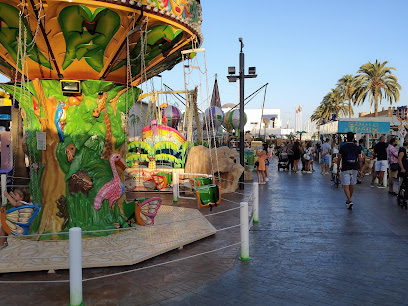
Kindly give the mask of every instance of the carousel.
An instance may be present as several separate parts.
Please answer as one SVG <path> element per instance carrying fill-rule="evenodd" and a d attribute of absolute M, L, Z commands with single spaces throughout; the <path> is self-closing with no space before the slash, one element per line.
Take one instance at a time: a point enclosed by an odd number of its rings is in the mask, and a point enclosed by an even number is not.
<path fill-rule="evenodd" d="M 171 106 L 154 109 L 138 141 L 128 141 L 128 112 L 146 96 L 140 88 L 149 79 L 183 61 L 194 57 L 203 40 L 200 28 L 202 20 L 200 0 L 124 0 L 118 1 L 0 0 L 0 73 L 9 78 L 11 82 L 0 84 L 8 102 L 2 104 L 1 155 L 2 191 L 28 185 L 32 201 L 23 207 L 11 207 L 4 199 L 1 214 L 2 227 L 9 236 L 9 246 L 2 251 L 0 258 L 19 257 L 12 263 L 1 260 L 0 272 L 66 269 L 68 265 L 66 237 L 70 227 L 81 227 L 84 240 L 84 267 L 129 265 L 214 234 L 216 229 L 195 209 L 166 205 L 160 196 L 126 199 L 125 168 L 147 163 L 146 169 L 156 191 L 172 185 L 172 171 L 157 171 L 156 162 L 166 161 L 175 169 L 184 169 L 191 142 L 177 127 L 181 119 L 181 112 Z M 24 260 L 31 253 L 37 255 L 36 260 Z M 206 204 L 219 200 L 220 196 L 216 199 L 208 198 Z M 142 246 L 151 243 L 156 247 Z M 101 249 L 105 255 L 97 255 Z M 153 115 L 159 109 L 159 115 Z"/>

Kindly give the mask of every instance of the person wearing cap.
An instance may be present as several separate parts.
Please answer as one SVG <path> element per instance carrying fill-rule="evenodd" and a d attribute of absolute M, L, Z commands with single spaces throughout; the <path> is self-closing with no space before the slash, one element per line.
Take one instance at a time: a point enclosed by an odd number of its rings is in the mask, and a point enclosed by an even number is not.
<path fill-rule="evenodd" d="M 341 167 L 341 181 L 343 185 L 344 191 L 347 198 L 346 205 L 348 209 L 352 209 L 353 204 L 352 199 L 353 192 L 354 190 L 354 186 L 357 182 L 357 177 L 362 167 L 361 149 L 353 142 L 354 138 L 354 133 L 348 131 L 347 136 L 347 142 L 342 146 L 340 148 L 338 156 L 337 164 L 338 173 Z"/>

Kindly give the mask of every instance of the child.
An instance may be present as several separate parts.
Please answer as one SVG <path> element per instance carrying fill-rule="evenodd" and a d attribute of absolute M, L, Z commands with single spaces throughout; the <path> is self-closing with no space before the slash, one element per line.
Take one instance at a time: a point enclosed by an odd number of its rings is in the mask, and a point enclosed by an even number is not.
<path fill-rule="evenodd" d="M 12 192 L 8 193 L 7 191 L 4 191 L 4 196 L 9 200 L 9 204 L 13 206 L 14 207 L 18 207 L 24 205 L 30 204 L 30 195 L 28 189 L 22 188 L 17 188 Z M 8 246 L 7 237 L 3 237 L 3 236 L 7 236 L 7 234 L 3 228 L 3 224 L 0 230 L 0 236 L 2 236 L 0 239 L 0 250 Z"/>
<path fill-rule="evenodd" d="M 338 157 L 334 157 L 332 163 L 331 167 L 331 171 L 332 181 L 335 181 L 336 178 L 340 184 L 341 183 L 340 178 L 340 176 L 338 172 L 338 164 L 337 166 Z"/>

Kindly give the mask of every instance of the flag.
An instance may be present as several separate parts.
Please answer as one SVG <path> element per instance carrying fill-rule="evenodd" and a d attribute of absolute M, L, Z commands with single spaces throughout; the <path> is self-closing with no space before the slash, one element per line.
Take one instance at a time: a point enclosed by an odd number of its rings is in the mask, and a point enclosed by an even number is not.
<path fill-rule="evenodd" d="M 216 106 L 221 108 L 221 104 L 219 92 L 217 79 L 217 75 L 215 78 L 215 80 L 213 90 L 211 101 L 210 107 L 211 106 Z"/>

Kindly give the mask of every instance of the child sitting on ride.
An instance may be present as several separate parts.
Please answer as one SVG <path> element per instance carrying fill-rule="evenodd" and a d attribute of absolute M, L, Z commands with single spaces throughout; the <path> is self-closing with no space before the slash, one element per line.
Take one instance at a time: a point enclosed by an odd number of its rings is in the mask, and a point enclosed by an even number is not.
<path fill-rule="evenodd" d="M 331 169 L 331 175 L 332 179 L 331 180 L 336 184 L 340 184 L 341 182 L 339 173 L 338 169 L 337 160 L 338 162 L 338 157 L 334 157 L 332 162 Z"/>
<path fill-rule="evenodd" d="M 4 191 L 4 196 L 8 199 L 9 203 L 12 207 L 18 207 L 24 205 L 30 204 L 30 195 L 28 189 L 24 188 L 17 188 L 12 192 L 8 193 L 7 191 Z M 4 229 L 4 224 L 1 225 L 0 234 L 0 250 L 8 246 L 7 238 L 6 236 L 8 235 Z"/>

